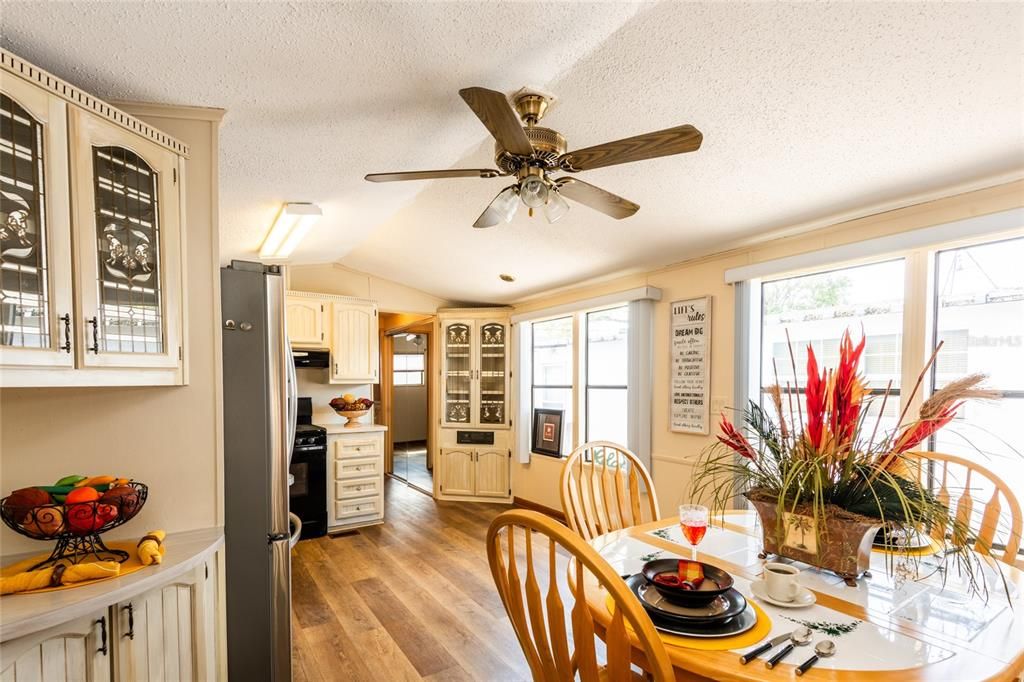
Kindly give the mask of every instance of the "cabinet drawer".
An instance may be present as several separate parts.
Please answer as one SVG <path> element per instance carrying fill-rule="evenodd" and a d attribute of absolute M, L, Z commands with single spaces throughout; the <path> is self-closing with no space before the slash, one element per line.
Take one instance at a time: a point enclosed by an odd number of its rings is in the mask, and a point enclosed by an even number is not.
<path fill-rule="evenodd" d="M 383 472 L 382 461 L 381 457 L 368 457 L 364 458 L 339 459 L 335 463 L 335 480 L 375 477 L 381 476 Z"/>
<path fill-rule="evenodd" d="M 346 479 L 335 482 L 335 499 L 342 500 L 381 495 L 381 476 L 370 478 Z"/>
<path fill-rule="evenodd" d="M 382 497 L 378 496 L 356 499 L 340 501 L 335 501 L 334 514 L 336 520 L 343 521 L 358 517 L 380 517 L 382 514 Z"/>
<path fill-rule="evenodd" d="M 363 457 L 371 455 L 383 455 L 382 438 L 376 436 L 364 437 L 366 438 L 350 437 L 345 437 L 337 439 L 334 443 L 334 454 L 336 458 L 359 457 Z"/>

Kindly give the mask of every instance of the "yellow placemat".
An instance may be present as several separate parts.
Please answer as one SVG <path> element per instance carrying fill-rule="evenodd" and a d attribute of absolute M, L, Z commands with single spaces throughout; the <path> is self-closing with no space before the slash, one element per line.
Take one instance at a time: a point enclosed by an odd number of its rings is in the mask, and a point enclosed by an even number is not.
<path fill-rule="evenodd" d="M 109 548 L 122 550 L 128 552 L 129 558 L 124 562 L 120 564 L 120 571 L 118 576 L 114 576 L 51 587 L 47 587 L 13 594 L 30 594 L 76 588 L 81 586 L 90 585 L 110 580 L 129 574 L 148 567 L 140 562 L 137 553 L 137 541 L 125 540 L 106 543 Z M 49 557 L 49 553 L 44 553 L 39 555 L 23 560 L 0 569 L 0 575 L 7 577 L 29 570 L 32 566 Z"/>
<path fill-rule="evenodd" d="M 752 600 L 746 602 L 753 608 L 757 616 L 757 620 L 753 628 L 745 632 L 733 636 L 714 638 L 690 637 L 659 632 L 662 641 L 667 645 L 697 650 L 714 651 L 728 650 L 749 647 L 763 640 L 769 633 L 771 629 L 771 620 L 763 610 Z M 609 612 L 614 614 L 615 603 L 611 595 L 606 595 L 606 606 Z M 632 632 L 631 624 L 624 619 L 626 627 Z"/>
<path fill-rule="evenodd" d="M 916 556 L 916 557 L 933 555 L 944 551 L 945 547 L 934 538 L 929 537 L 929 546 L 923 548 L 910 550 L 898 550 L 873 547 L 872 551 L 876 553 L 891 555 L 910 556 Z"/>

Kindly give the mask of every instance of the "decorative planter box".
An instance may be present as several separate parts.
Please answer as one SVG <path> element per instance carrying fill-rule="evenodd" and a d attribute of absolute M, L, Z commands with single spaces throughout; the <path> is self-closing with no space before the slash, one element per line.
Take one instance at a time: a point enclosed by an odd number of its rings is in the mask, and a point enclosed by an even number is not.
<path fill-rule="evenodd" d="M 777 501 L 752 491 L 744 495 L 754 506 L 760 517 L 763 529 L 763 547 L 765 555 L 771 554 L 799 561 L 834 572 L 848 581 L 853 580 L 869 570 L 872 546 L 875 536 L 884 524 L 879 521 L 838 510 L 840 514 L 827 514 L 816 522 L 809 508 L 797 507 L 793 513 L 785 512 L 780 521 Z M 819 529 L 816 525 L 822 521 L 825 527 Z"/>

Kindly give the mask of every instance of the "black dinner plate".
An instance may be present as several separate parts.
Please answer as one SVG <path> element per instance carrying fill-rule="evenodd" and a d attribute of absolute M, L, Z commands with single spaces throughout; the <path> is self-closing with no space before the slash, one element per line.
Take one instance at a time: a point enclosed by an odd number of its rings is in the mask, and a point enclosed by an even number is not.
<path fill-rule="evenodd" d="M 665 598 L 642 574 L 636 574 L 626 580 L 627 585 L 652 617 L 656 616 L 677 625 L 715 624 L 719 625 L 743 613 L 747 608 L 747 601 L 736 589 L 729 589 L 711 601 L 700 605 L 683 605 Z"/>

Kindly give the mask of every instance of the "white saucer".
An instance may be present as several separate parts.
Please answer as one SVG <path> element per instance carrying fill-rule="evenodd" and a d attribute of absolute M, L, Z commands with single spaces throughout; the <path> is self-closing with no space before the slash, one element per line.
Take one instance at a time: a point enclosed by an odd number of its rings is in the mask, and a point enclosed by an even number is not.
<path fill-rule="evenodd" d="M 808 589 L 801 587 L 793 601 L 787 602 L 776 600 L 768 596 L 764 580 L 751 581 L 750 587 L 754 597 L 760 600 L 779 607 L 786 608 L 800 608 L 809 606 L 816 603 L 816 597 L 814 593 Z"/>

